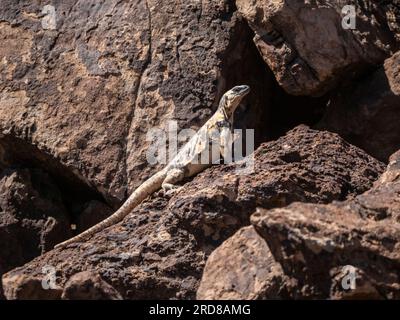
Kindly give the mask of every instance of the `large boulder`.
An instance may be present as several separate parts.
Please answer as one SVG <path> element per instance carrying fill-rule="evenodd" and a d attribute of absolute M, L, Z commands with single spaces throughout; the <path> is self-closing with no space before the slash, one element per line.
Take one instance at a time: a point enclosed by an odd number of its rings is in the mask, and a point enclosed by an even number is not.
<path fill-rule="evenodd" d="M 46 5 L 41 1 L 20 1 L 4 0 L 0 9 L 0 131 L 0 151 L 7 157 L 0 157 L 0 164 L 7 166 L 22 163 L 34 164 L 67 181 L 95 191 L 116 209 L 128 194 L 151 174 L 159 169 L 160 165 L 148 165 L 145 154 L 150 142 L 146 141 L 146 134 L 153 127 L 166 128 L 168 120 L 177 120 L 180 128 L 197 128 L 206 121 L 215 109 L 222 94 L 233 85 L 247 83 L 259 94 L 248 98 L 249 121 L 253 128 L 265 125 L 262 114 L 268 110 L 267 101 L 270 90 L 262 89 L 274 80 L 265 69 L 259 67 L 257 50 L 248 44 L 252 36 L 245 22 L 238 18 L 232 1 L 224 0 L 185 1 L 161 0 L 120 1 L 116 0 L 81 0 L 59 1 Z"/>
<path fill-rule="evenodd" d="M 96 234 L 87 241 L 73 244 L 64 249 L 57 249 L 38 257 L 24 266 L 15 269 L 3 276 L 4 293 L 7 298 L 17 299 L 29 295 L 24 288 L 32 288 L 24 283 L 35 283 L 44 279 L 43 266 L 54 267 L 60 289 L 55 289 L 52 295 L 38 285 L 37 293 L 29 291 L 31 297 L 54 296 L 61 297 L 63 289 L 72 276 L 83 271 L 89 271 L 98 275 L 125 299 L 161 298 L 194 298 L 198 287 L 206 259 L 212 251 L 242 227 L 249 224 L 249 217 L 258 205 L 269 208 L 285 206 L 294 201 L 303 201 L 322 203 L 352 198 L 368 189 L 384 169 L 383 164 L 342 140 L 338 135 L 327 132 L 314 131 L 305 126 L 299 126 L 276 141 L 262 144 L 254 153 L 254 171 L 244 171 L 240 164 L 213 166 L 186 183 L 184 187 L 172 195 L 166 195 L 161 191 L 145 201 L 121 222 Z"/>
<path fill-rule="evenodd" d="M 272 90 L 260 90 L 275 84 L 272 75 L 264 66 L 255 46 L 251 46 L 251 31 L 243 20 L 238 16 L 232 0 L 176 1 L 147 0 L 131 1 L 105 0 L 73 0 L 52 2 L 4 0 L 0 8 L 0 161 L 0 172 L 10 172 L 1 176 L 2 200 L 9 201 L 10 205 L 1 205 L 0 224 L 0 274 L 25 263 L 74 233 L 78 233 L 105 218 L 115 210 L 138 185 L 164 164 L 149 165 L 146 160 L 146 152 L 150 143 L 145 137 L 153 127 L 166 128 L 169 120 L 177 120 L 179 127 L 196 129 L 203 124 L 214 111 L 223 92 L 235 84 L 249 84 L 257 94 L 248 97 L 244 103 L 248 116 L 239 118 L 236 127 L 264 128 Z M 11 211 L 11 203 L 24 202 L 24 208 Z M 39 180 L 31 181 L 28 173 L 41 171 Z M 28 281 L 24 288 L 36 288 L 37 283 Z M 30 186 L 38 182 L 49 188 L 43 191 L 39 185 Z M 13 191 L 27 189 L 23 195 Z M 14 168 L 23 168 L 14 172 Z"/>
<path fill-rule="evenodd" d="M 384 65 L 374 72 L 362 80 L 340 92 L 333 97 L 323 118 L 318 127 L 330 130 L 338 133 L 348 141 L 362 148 L 375 157 L 383 161 L 387 162 L 390 155 L 400 148 L 400 137 L 398 127 L 400 120 L 400 52 L 397 53 L 385 61 Z"/>
<path fill-rule="evenodd" d="M 280 265 L 274 259 L 266 243 L 257 233 L 252 226 L 248 226 L 241 229 L 211 253 L 207 261 L 197 293 L 196 298 L 202 300 L 233 300 L 275 299 L 287 297 L 286 292 L 285 276 Z"/>
<path fill-rule="evenodd" d="M 62 298 L 68 300 L 121 300 L 122 298 L 116 290 L 101 278 L 98 274 L 89 271 L 85 271 L 76 274 L 70 278 L 68 282 L 65 284 L 64 289 L 62 294 Z"/>
<path fill-rule="evenodd" d="M 285 208 L 269 210 L 259 209 L 251 218 L 252 223 L 258 232 L 266 241 L 275 259 L 282 266 L 285 275 L 294 279 L 298 288 L 291 290 L 294 297 L 345 299 L 400 299 L 400 205 L 399 201 L 400 185 L 400 151 L 392 156 L 387 170 L 375 184 L 373 188 L 365 193 L 345 202 L 336 202 L 326 205 L 318 204 L 294 203 Z"/>
<path fill-rule="evenodd" d="M 396 1 L 377 1 L 353 2 L 339 1 L 259 0 L 250 1 L 246 0 L 235 0 L 239 11 L 244 16 L 255 33 L 254 41 L 258 48 L 264 60 L 272 70 L 280 85 L 289 93 L 295 95 L 307 95 L 320 96 L 341 82 L 351 79 L 372 67 L 380 64 L 394 52 L 399 49 L 400 41 L 400 34 L 397 23 L 400 4 Z M 354 29 L 343 29 L 341 20 L 346 17 L 342 12 L 343 6 L 351 4 L 355 7 L 356 15 L 356 25 Z"/>

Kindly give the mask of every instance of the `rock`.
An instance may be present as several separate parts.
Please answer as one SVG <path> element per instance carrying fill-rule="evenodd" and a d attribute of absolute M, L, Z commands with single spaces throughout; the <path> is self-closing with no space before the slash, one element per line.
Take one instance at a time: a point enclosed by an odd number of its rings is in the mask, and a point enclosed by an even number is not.
<path fill-rule="evenodd" d="M 273 207 L 285 206 L 294 201 L 306 201 L 318 203 L 326 203 L 339 199 L 352 198 L 370 188 L 384 168 L 382 164 L 359 149 L 350 145 L 334 134 L 312 130 L 305 126 L 299 126 L 276 141 L 262 144 L 254 153 L 254 171 L 243 171 L 243 163 L 214 166 L 185 183 L 184 187 L 170 197 L 160 191 L 145 201 L 121 222 L 98 233 L 86 242 L 73 244 L 69 248 L 53 250 L 10 272 L 3 276 L 6 298 L 14 298 L 9 292 L 24 290 L 11 280 L 18 275 L 41 279 L 43 266 L 52 266 L 57 273 L 58 283 L 62 289 L 73 275 L 86 270 L 95 271 L 125 299 L 187 299 L 195 297 L 206 259 L 211 252 L 240 228 L 249 224 L 249 215 L 254 212 L 256 206 Z"/>
<path fill-rule="evenodd" d="M 288 93 L 295 95 L 304 95 L 321 96 L 339 83 L 353 79 L 372 67 L 379 65 L 394 52 L 399 49 L 400 41 L 400 33 L 396 21 L 400 7 L 396 1 L 375 2 L 370 0 L 356 5 L 356 24 L 355 29 L 344 29 L 341 22 L 345 16 L 342 12 L 343 7 L 350 3 L 338 1 L 308 1 L 286 0 L 269 1 L 259 0 L 250 1 L 246 0 L 236 0 L 239 12 L 245 17 L 255 34 L 254 40 L 264 60 L 273 71 L 278 82 Z"/>
<path fill-rule="evenodd" d="M 268 247 L 263 239 L 257 234 L 252 226 L 248 226 L 241 229 L 215 250 L 209 257 L 206 264 L 197 294 L 197 299 L 204 300 L 234 300 L 275 299 L 283 296 L 281 291 L 284 286 L 283 282 L 285 277 L 280 266 L 274 259 Z"/>
<path fill-rule="evenodd" d="M 385 3 L 386 8 L 387 8 L 386 12 L 386 16 L 388 21 L 390 30 L 395 33 L 396 38 L 399 42 L 400 40 L 400 4 L 399 0 L 393 0 Z"/>
<path fill-rule="evenodd" d="M 71 300 L 121 300 L 122 298 L 118 292 L 111 286 L 106 282 L 97 274 L 89 271 L 88 271 L 78 273 L 71 277 L 65 285 L 62 295 L 62 299 Z"/>
<path fill-rule="evenodd" d="M 45 288 L 42 283 L 46 281 L 44 278 L 32 277 L 24 275 L 17 275 L 4 281 L 3 282 L 3 287 L 7 288 L 4 294 L 9 300 L 13 299 L 14 300 L 52 300 L 59 299 L 61 295 L 62 291 L 60 288 L 56 288 L 52 289 L 47 287 Z M 18 284 L 15 286 L 8 286 L 7 280 L 14 284 Z"/>
<path fill-rule="evenodd" d="M 291 293 L 298 298 L 368 299 L 400 299 L 400 205 L 398 200 L 400 191 L 400 151 L 391 157 L 388 169 L 370 190 L 350 200 L 325 205 L 321 204 L 294 203 L 285 208 L 269 210 L 259 209 L 250 219 L 257 231 L 266 241 L 276 261 L 281 264 L 285 274 L 297 281 L 297 289 Z"/>
<path fill-rule="evenodd" d="M 0 258 L 0 275 L 8 271 L 29 261 L 35 257 L 51 249 L 56 244 L 70 237 L 71 235 L 69 223 L 68 213 L 61 198 L 59 190 L 52 179 L 45 173 L 38 169 L 9 169 L 1 171 L 0 180 Z"/>
<path fill-rule="evenodd" d="M 245 83 L 260 93 L 247 100 L 250 117 L 240 124 L 245 127 L 251 123 L 253 129 L 263 126 L 271 90 L 265 90 L 274 79 L 262 67 L 256 48 L 248 45 L 251 41 L 251 34 L 245 22 L 238 18 L 232 1 L 224 0 L 185 1 L 161 0 L 120 1 L 116 0 L 55 2 L 43 14 L 44 4 L 40 1 L 19 2 L 5 0 L 0 10 L 0 86 L 0 146 L 5 157 L 0 159 L 6 166 L 32 163 L 76 187 L 96 193 L 116 209 L 129 193 L 150 175 L 160 169 L 160 165 L 149 166 L 146 160 L 146 152 L 150 143 L 146 138 L 148 131 L 154 127 L 165 128 L 170 120 L 177 120 L 180 128 L 199 128 L 216 108 L 220 96 L 233 85 Z"/>
<path fill-rule="evenodd" d="M 362 148 L 375 157 L 386 162 L 391 154 L 400 148 L 400 138 L 398 134 L 398 124 L 400 120 L 400 51 L 390 58 L 386 60 L 383 66 L 364 79 L 349 87 L 346 91 L 340 92 L 332 99 L 325 115 L 318 127 L 327 129 L 338 133 L 348 141 Z"/>
<path fill-rule="evenodd" d="M 105 219 L 109 216 L 114 212 L 111 208 L 102 202 L 93 200 L 85 204 L 84 208 L 77 218 L 77 224 L 76 228 L 78 232 L 81 232 L 96 224 Z"/>

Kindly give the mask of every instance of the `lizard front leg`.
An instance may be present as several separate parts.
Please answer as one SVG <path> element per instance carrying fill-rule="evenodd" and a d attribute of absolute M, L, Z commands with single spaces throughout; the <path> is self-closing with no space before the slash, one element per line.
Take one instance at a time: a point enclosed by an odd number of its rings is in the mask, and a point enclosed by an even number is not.
<path fill-rule="evenodd" d="M 163 182 L 162 183 L 162 188 L 163 190 L 166 194 L 172 192 L 170 191 L 175 191 L 180 188 L 176 186 L 176 182 L 177 183 L 181 181 L 185 178 L 185 172 L 183 169 L 177 168 L 173 168 L 167 172 L 167 174 Z"/>
<path fill-rule="evenodd" d="M 220 154 L 226 163 L 228 163 L 232 162 L 232 153 L 233 137 L 230 123 L 229 122 L 224 126 L 220 126 L 219 135 L 219 142 Z"/>

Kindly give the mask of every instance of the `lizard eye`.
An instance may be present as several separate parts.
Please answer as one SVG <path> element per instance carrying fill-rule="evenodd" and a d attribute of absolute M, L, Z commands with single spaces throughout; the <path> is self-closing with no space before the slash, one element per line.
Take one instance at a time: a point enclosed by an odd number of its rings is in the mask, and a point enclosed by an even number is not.
<path fill-rule="evenodd" d="M 240 86 L 235 86 L 235 87 L 231 89 L 231 93 L 232 92 L 234 96 L 240 95 L 244 93 L 247 93 L 249 90 L 249 86 L 245 85 L 238 85 Z"/>

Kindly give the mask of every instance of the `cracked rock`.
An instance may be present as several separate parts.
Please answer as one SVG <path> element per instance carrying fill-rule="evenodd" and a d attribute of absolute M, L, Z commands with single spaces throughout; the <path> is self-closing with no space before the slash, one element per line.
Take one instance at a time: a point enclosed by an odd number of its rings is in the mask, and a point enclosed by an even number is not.
<path fill-rule="evenodd" d="M 121 222 L 98 233 L 87 241 L 73 244 L 67 248 L 54 250 L 36 258 L 24 266 L 14 269 L 3 276 L 4 293 L 9 300 L 27 296 L 23 286 L 12 280 L 22 276 L 34 279 L 43 279 L 42 267 L 48 265 L 55 268 L 59 285 L 62 289 L 73 275 L 88 270 L 95 271 L 125 299 L 173 299 L 190 299 L 195 298 L 206 260 L 210 253 L 241 228 L 249 224 L 249 217 L 257 206 L 272 207 L 283 207 L 295 201 L 307 201 L 315 203 L 328 203 L 334 200 L 352 198 L 370 188 L 384 168 L 382 164 L 359 149 L 345 142 L 335 134 L 312 130 L 305 126 L 298 126 L 276 141 L 262 144 L 255 152 L 254 172 L 244 175 L 236 164 L 213 166 L 185 183 L 185 187 L 167 199 L 161 192 L 155 194 L 141 204 Z M 32 297 L 42 296 L 39 288 L 37 293 L 31 292 Z"/>
<path fill-rule="evenodd" d="M 239 11 L 249 23 L 255 34 L 254 40 L 264 60 L 274 73 L 279 84 L 290 94 L 320 96 L 333 88 L 339 83 L 354 79 L 357 75 L 361 75 L 373 67 L 377 66 L 399 49 L 400 43 L 397 17 L 400 9 L 400 5 L 395 1 L 380 2 L 372 1 L 343 2 L 339 1 L 309 1 L 287 0 L 268 1 L 260 0 L 251 1 L 245 0 L 235 0 Z M 343 7 L 348 4 L 355 5 L 355 15 L 356 28 L 344 29 L 342 25 L 342 20 L 345 16 L 342 12 Z"/>
<path fill-rule="evenodd" d="M 399 203 L 400 185 L 400 172 L 398 164 L 400 160 L 400 151 L 392 156 L 387 170 L 370 190 L 350 200 L 325 205 L 319 204 L 294 203 L 284 208 L 268 210 L 260 209 L 251 217 L 251 221 L 259 234 L 264 238 L 276 261 L 280 263 L 286 275 L 297 281 L 297 289 L 292 290 L 293 297 L 301 298 L 363 299 L 400 299 L 400 207 Z"/>

